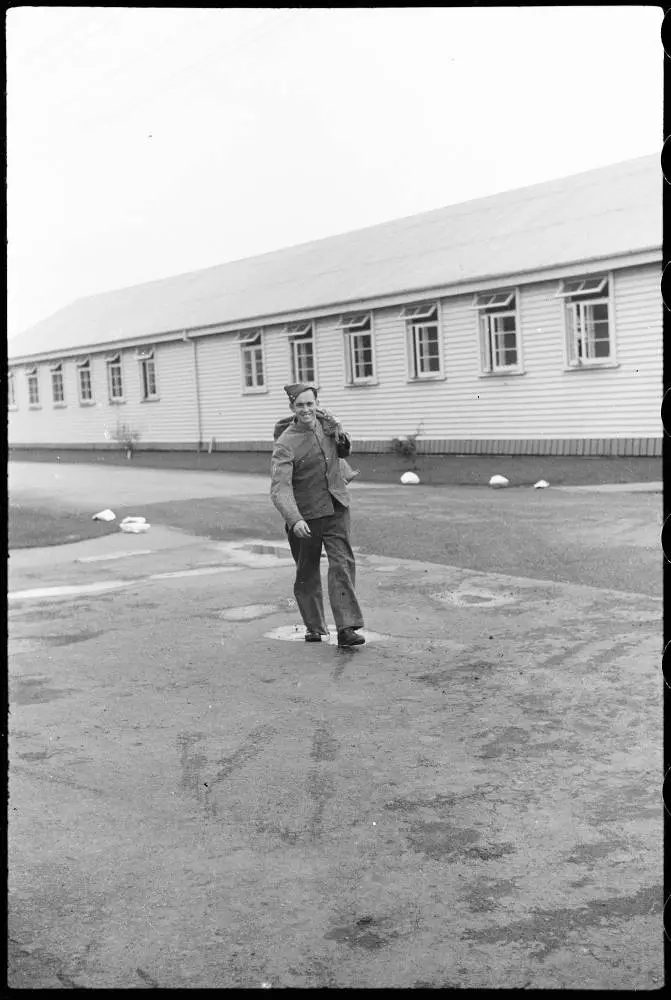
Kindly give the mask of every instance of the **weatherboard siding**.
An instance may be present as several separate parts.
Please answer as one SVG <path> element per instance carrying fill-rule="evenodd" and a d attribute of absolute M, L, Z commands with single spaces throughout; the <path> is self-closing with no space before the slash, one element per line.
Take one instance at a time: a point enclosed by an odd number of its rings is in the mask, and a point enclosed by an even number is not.
<path fill-rule="evenodd" d="M 396 309 L 379 310 L 375 320 L 379 386 L 353 389 L 338 393 L 339 414 L 357 440 L 377 440 L 414 432 L 421 424 L 423 440 L 498 440 L 566 438 L 660 437 L 662 315 L 659 294 L 660 268 L 648 267 L 613 272 L 613 286 L 615 339 L 618 367 L 565 371 L 562 301 L 556 297 L 557 282 L 544 282 L 519 288 L 519 309 L 524 370 L 523 375 L 481 376 L 477 324 L 470 294 L 441 300 L 441 313 L 444 380 L 408 382 L 404 324 Z"/>
<path fill-rule="evenodd" d="M 614 329 L 618 367 L 565 371 L 562 301 L 556 297 L 557 281 L 541 281 L 518 288 L 524 375 L 481 376 L 477 321 L 470 294 L 443 297 L 440 301 L 443 378 L 414 382 L 409 379 L 405 326 L 399 306 L 375 310 L 373 317 L 376 365 L 375 384 L 346 386 L 344 340 L 336 315 L 314 321 L 317 373 L 323 404 L 338 415 L 355 440 L 382 450 L 393 436 L 413 433 L 421 425 L 420 450 L 475 453 L 510 450 L 520 453 L 549 449 L 551 453 L 617 453 L 620 448 L 645 454 L 650 446 L 634 444 L 634 438 L 660 439 L 662 314 L 659 265 L 624 268 L 613 272 Z M 125 403 L 109 404 L 105 364 L 110 352 L 90 354 L 95 398 L 94 406 L 79 406 L 75 360 L 63 361 L 66 407 L 52 405 L 49 363 L 39 363 L 41 409 L 29 409 L 25 365 L 16 368 L 17 410 L 9 411 L 9 440 L 12 445 L 108 446 L 124 422 L 140 435 L 138 446 L 198 446 L 198 410 L 192 341 L 176 341 L 155 346 L 159 401 L 141 402 L 140 370 L 135 348 L 122 349 Z M 202 444 L 206 447 L 262 447 L 270 441 L 275 422 L 289 411 L 283 385 L 291 379 L 290 351 L 285 326 L 266 326 L 263 335 L 266 384 L 263 392 L 243 392 L 240 344 L 232 332 L 197 338 Z"/>
<path fill-rule="evenodd" d="M 63 360 L 65 406 L 59 407 L 52 404 L 50 365 L 45 363 L 38 364 L 41 405 L 39 409 L 29 409 L 26 372 L 30 366 L 19 366 L 16 370 L 17 397 L 18 409 L 9 411 L 9 441 L 11 445 L 26 444 L 104 446 L 113 442 L 124 424 L 139 434 L 138 447 L 151 443 L 197 442 L 197 415 L 195 385 L 190 344 L 176 343 L 157 346 L 155 356 L 159 399 L 150 401 L 141 400 L 140 368 L 135 349 L 120 350 L 123 378 L 124 402 L 109 402 L 106 361 L 111 352 L 83 355 L 91 360 L 93 404 L 80 404 L 78 396 L 78 380 L 76 360 L 71 358 Z"/>
<path fill-rule="evenodd" d="M 263 391 L 245 392 L 243 387 L 241 348 L 234 334 L 212 335 L 198 341 L 198 352 L 203 422 L 203 440 L 207 446 L 246 441 L 271 441 L 274 424 L 288 412 L 288 398 L 281 387 L 289 380 L 288 373 L 289 358 L 286 337 L 280 336 L 280 329 L 263 332 L 265 384 Z"/>

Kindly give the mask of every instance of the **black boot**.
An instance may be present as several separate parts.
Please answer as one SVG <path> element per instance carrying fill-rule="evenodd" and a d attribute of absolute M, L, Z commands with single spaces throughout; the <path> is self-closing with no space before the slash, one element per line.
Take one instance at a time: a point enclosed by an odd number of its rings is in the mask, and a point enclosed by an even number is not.
<path fill-rule="evenodd" d="M 357 634 L 356 627 L 349 627 L 338 631 L 338 645 L 342 647 L 347 647 L 364 644 L 366 639 L 362 636 Z"/>

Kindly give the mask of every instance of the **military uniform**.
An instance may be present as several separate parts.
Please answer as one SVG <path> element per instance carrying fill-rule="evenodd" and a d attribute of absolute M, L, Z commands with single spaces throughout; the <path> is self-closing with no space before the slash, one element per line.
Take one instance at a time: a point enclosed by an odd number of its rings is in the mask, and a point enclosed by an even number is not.
<path fill-rule="evenodd" d="M 335 417 L 334 417 L 322 408 L 317 408 L 316 415 L 326 433 L 332 435 L 343 431 Z M 289 525 L 285 524 L 285 530 L 293 559 L 297 564 L 301 540 L 294 534 Z M 340 457 L 339 461 L 342 475 L 346 485 L 359 475 L 359 470 L 353 470 L 345 458 Z M 282 418 L 275 424 L 272 438 L 276 441 L 279 437 L 294 421 L 294 416 Z"/>
<path fill-rule="evenodd" d="M 326 550 L 328 561 L 328 595 L 337 630 L 363 628 L 363 617 L 355 592 L 355 561 L 349 538 L 350 522 L 350 499 L 339 461 L 349 455 L 352 446 L 349 438 L 340 430 L 338 438 L 326 432 L 329 423 L 317 418 L 314 427 L 305 427 L 292 420 L 275 442 L 271 463 L 271 499 L 286 523 L 297 559 L 297 567 L 294 592 L 299 609 L 308 633 L 328 635 L 324 614 L 320 564 L 322 545 Z M 294 524 L 305 519 L 312 534 L 307 538 L 291 537 Z"/>

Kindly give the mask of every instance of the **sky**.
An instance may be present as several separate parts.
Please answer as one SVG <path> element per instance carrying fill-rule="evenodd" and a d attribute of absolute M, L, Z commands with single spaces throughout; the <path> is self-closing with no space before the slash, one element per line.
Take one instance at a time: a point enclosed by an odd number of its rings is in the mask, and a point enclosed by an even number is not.
<path fill-rule="evenodd" d="M 35 7 L 12 8 L 7 14 L 8 335 L 12 336 L 84 296 L 194 270 L 661 151 L 663 59 L 660 7 L 221 8 Z"/>

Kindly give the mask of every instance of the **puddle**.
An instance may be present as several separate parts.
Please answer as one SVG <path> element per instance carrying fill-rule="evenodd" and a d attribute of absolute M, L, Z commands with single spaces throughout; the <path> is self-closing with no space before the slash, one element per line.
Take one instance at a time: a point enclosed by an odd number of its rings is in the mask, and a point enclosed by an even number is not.
<path fill-rule="evenodd" d="M 82 585 L 62 586 L 39 588 L 23 591 L 9 592 L 8 601 L 28 599 L 72 597 L 92 593 L 100 593 L 119 589 L 131 585 L 134 581 L 120 580 Z"/>
<path fill-rule="evenodd" d="M 515 598 L 509 595 L 482 590 L 457 590 L 435 593 L 430 595 L 432 599 L 459 607 L 472 607 L 476 606 L 491 607 L 513 603 Z"/>
<path fill-rule="evenodd" d="M 234 562 L 252 568 L 264 568 L 277 567 L 281 563 L 293 560 L 288 543 L 275 543 L 264 540 L 248 540 L 240 542 L 222 542 L 217 545 L 218 551 L 223 553 Z"/>
<path fill-rule="evenodd" d="M 273 605 L 261 605 L 254 605 L 235 607 L 225 609 L 219 613 L 224 619 L 236 621 L 241 620 L 248 620 L 269 615 L 275 613 L 279 610 L 277 606 Z"/>
<path fill-rule="evenodd" d="M 185 570 L 165 572 L 150 575 L 147 579 L 152 580 L 175 579 L 187 577 L 192 577 L 215 574 L 219 573 L 232 572 L 238 569 L 239 567 L 214 565 L 216 566 L 208 566 Z"/>
<path fill-rule="evenodd" d="M 264 633 L 264 637 L 284 641 L 297 641 L 304 642 L 305 628 L 302 624 L 281 626 L 266 633 Z M 329 631 L 328 635 L 322 636 L 322 644 L 337 645 L 337 631 L 334 623 L 328 623 L 327 627 Z M 380 641 L 384 641 L 388 636 L 364 629 L 358 631 L 365 639 L 367 643 Z M 319 644 L 307 644 L 315 646 Z"/>
<path fill-rule="evenodd" d="M 90 563 L 116 560 L 124 558 L 142 555 L 151 555 L 153 550 L 135 550 L 131 551 L 125 551 L 118 553 L 112 553 L 83 557 L 75 560 L 75 562 L 82 563 Z"/>
<path fill-rule="evenodd" d="M 289 548 L 278 544 L 264 543 L 251 543 L 240 546 L 243 550 L 256 554 L 273 555 L 279 558 L 292 558 L 291 552 Z"/>

